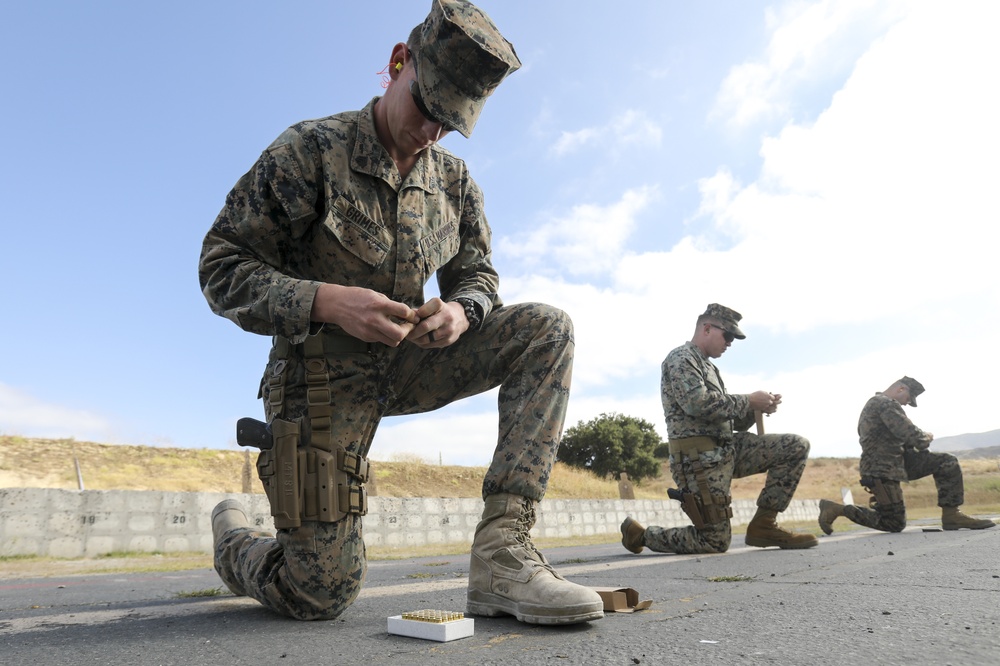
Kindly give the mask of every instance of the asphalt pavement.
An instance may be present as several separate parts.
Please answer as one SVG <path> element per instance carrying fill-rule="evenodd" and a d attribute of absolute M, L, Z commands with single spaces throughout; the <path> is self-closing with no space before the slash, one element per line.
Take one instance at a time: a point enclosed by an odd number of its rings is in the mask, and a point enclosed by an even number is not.
<path fill-rule="evenodd" d="M 583 585 L 632 587 L 653 606 L 635 613 L 609 613 L 600 621 L 566 627 L 524 625 L 509 617 L 476 619 L 474 636 L 443 644 L 387 634 L 387 617 L 422 608 L 464 611 L 469 556 L 450 556 L 371 562 L 366 585 L 358 600 L 340 619 L 326 622 L 300 622 L 276 617 L 254 601 L 230 595 L 194 596 L 223 586 L 213 570 L 0 580 L 0 664 L 181 664 L 188 665 L 275 664 L 283 666 L 329 664 L 498 664 L 524 666 L 536 664 L 1000 664 L 1000 527 L 979 531 L 929 531 L 938 525 L 929 521 L 893 535 L 858 529 L 820 538 L 819 547 L 795 552 L 745 547 L 739 535 L 728 554 L 684 557 L 647 551 L 635 556 L 616 544 L 552 549 L 545 552 L 562 575 Z"/>

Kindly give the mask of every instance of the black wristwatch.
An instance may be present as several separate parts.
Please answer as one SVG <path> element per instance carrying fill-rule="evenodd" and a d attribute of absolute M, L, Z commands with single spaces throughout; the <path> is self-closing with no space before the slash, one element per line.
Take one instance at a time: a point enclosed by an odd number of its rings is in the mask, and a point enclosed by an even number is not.
<path fill-rule="evenodd" d="M 468 298 L 461 297 L 454 299 L 454 300 L 463 306 L 467 320 L 468 320 L 470 329 L 478 329 L 482 322 L 482 316 L 480 313 L 478 305 L 474 300 Z"/>

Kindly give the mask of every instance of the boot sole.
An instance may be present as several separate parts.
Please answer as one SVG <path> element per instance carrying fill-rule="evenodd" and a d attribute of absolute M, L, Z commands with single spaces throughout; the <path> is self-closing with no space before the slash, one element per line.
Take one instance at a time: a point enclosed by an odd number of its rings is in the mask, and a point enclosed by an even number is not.
<path fill-rule="evenodd" d="M 630 518 L 622 524 L 620 529 L 622 536 L 622 544 L 625 549 L 635 554 L 640 554 L 644 548 L 642 545 L 635 546 L 631 546 L 626 542 L 628 541 L 627 532 L 628 528 L 633 524 L 639 524 Z"/>
<path fill-rule="evenodd" d="M 993 524 L 973 527 L 969 526 L 948 526 L 942 525 L 942 529 L 946 531 L 955 531 L 963 529 L 976 530 L 984 529 L 988 529 L 997 525 L 995 523 Z"/>
<path fill-rule="evenodd" d="M 762 539 L 747 537 L 745 540 L 746 545 L 750 546 L 763 548 L 770 547 L 777 547 L 783 549 L 804 549 L 814 547 L 818 545 L 818 541 L 814 540 L 811 542 L 798 543 L 780 542 L 767 539 Z"/>
<path fill-rule="evenodd" d="M 476 591 L 469 591 L 466 612 L 470 615 L 493 617 L 501 615 L 511 615 L 521 622 L 546 625 L 573 624 L 596 620 L 604 618 L 603 602 L 568 608 L 556 608 L 530 607 L 522 609 L 520 603 L 494 594 Z"/>
<path fill-rule="evenodd" d="M 832 521 L 827 522 L 823 521 L 822 516 L 826 508 L 833 503 L 826 500 L 820 500 L 819 505 L 820 513 L 820 517 L 818 521 L 819 526 L 825 534 L 829 536 L 833 533 Z"/>

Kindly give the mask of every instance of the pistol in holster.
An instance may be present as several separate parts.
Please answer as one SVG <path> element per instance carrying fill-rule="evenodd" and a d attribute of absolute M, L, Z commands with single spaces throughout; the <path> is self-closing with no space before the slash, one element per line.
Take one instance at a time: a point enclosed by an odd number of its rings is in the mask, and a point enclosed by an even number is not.
<path fill-rule="evenodd" d="M 667 493 L 669 498 L 681 502 L 682 511 L 687 515 L 696 529 L 703 529 L 706 525 L 702 514 L 700 499 L 695 494 L 688 490 L 679 490 L 675 488 L 668 488 Z"/>
<path fill-rule="evenodd" d="M 876 503 L 885 506 L 902 503 L 903 501 L 902 491 L 898 483 L 890 483 L 886 484 L 882 478 L 862 477 L 861 484 L 872 496 L 872 502 L 869 504 Z"/>
<path fill-rule="evenodd" d="M 667 492 L 670 499 L 680 501 L 682 510 L 691 520 L 696 529 L 702 529 L 708 526 L 724 522 L 732 517 L 731 496 L 725 496 L 725 504 L 721 504 L 713 500 L 709 505 L 704 502 L 702 496 L 687 489 L 681 490 L 670 488 Z"/>
<path fill-rule="evenodd" d="M 243 446 L 252 446 L 261 450 L 257 460 L 257 471 L 269 501 L 276 529 L 300 527 L 302 521 L 337 522 L 349 514 L 362 515 L 367 514 L 367 494 L 364 484 L 369 478 L 369 467 L 366 459 L 337 446 L 330 451 L 301 443 L 301 430 L 298 422 L 275 418 L 269 424 L 250 418 L 242 418 L 237 423 L 237 442 Z"/>

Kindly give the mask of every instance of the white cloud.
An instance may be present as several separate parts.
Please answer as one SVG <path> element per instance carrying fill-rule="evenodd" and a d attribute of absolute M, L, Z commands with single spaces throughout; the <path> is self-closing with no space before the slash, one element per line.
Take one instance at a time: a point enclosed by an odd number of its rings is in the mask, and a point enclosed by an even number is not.
<path fill-rule="evenodd" d="M 785 326 L 802 327 L 909 311 L 937 301 L 973 294 L 993 295 L 995 223 L 1000 220 L 1000 207 L 989 186 L 1000 174 L 995 157 L 1000 148 L 996 119 L 1000 114 L 1000 102 L 982 82 L 1000 53 L 986 29 L 967 27 L 951 8 L 920 11 L 898 24 L 860 60 L 854 74 L 813 127 L 790 125 L 778 136 L 764 141 L 761 179 L 740 191 L 717 214 L 744 229 L 745 239 L 729 253 L 736 270 L 755 275 L 763 259 L 785 276 L 781 286 L 784 297 L 799 304 L 776 317 Z M 928 32 L 936 32 L 942 47 L 932 52 L 926 47 Z"/>
<path fill-rule="evenodd" d="M 820 2 L 777 18 L 773 42 L 753 93 L 729 107 L 736 119 L 792 105 L 806 78 L 843 68 L 837 45 L 851 45 L 850 76 L 811 123 L 790 122 L 762 143 L 759 176 L 740 183 L 724 164 L 699 181 L 700 206 L 673 247 L 626 251 L 635 242 L 636 216 L 655 204 L 663 184 L 630 190 L 609 206 L 582 204 L 523 235 L 497 240 L 497 253 L 523 260 L 521 275 L 504 275 L 503 294 L 507 302 L 539 301 L 557 304 L 572 315 L 576 330 L 576 359 L 566 427 L 610 411 L 646 418 L 666 437 L 659 395 L 659 365 L 669 350 L 691 337 L 696 315 L 714 300 L 742 310 L 758 333 L 718 361 L 731 391 L 773 390 L 785 395 L 781 410 L 766 421 L 767 431 L 800 433 L 812 441 L 812 455 L 857 456 L 856 417 L 870 395 L 907 373 L 927 385 L 919 410 L 907 410 L 918 425 L 941 436 L 998 428 L 987 382 L 1000 375 L 1000 362 L 990 348 L 992 331 L 1000 330 L 1000 296 L 993 270 L 1000 212 L 993 185 L 1000 180 L 999 105 L 992 92 L 993 63 L 1000 61 L 1000 50 L 991 33 L 994 6 Z M 494 392 L 441 411 L 381 426 L 372 456 L 408 452 L 454 464 L 487 465 L 497 441 Z M 872 333 L 872 339 L 846 341 L 834 360 L 781 370 L 784 350 L 766 347 L 766 329 L 784 332 L 786 342 L 834 325 Z M 598 144 L 615 123 L 565 136 L 561 155 Z M 900 6 L 910 13 L 885 29 Z"/>
<path fill-rule="evenodd" d="M 369 455 L 374 460 L 389 460 L 395 455 L 404 454 L 415 455 L 429 462 L 447 465 L 484 466 L 489 464 L 497 443 L 498 432 L 497 389 L 436 411 L 414 417 L 391 418 L 383 420 L 375 436 Z"/>
<path fill-rule="evenodd" d="M 497 242 L 498 251 L 517 258 L 527 270 L 534 270 L 544 274 L 563 272 L 576 276 L 605 274 L 614 268 L 622 256 L 625 242 L 635 227 L 635 216 L 644 210 L 655 200 L 656 190 L 646 187 L 627 191 L 619 201 L 607 206 L 584 204 L 574 207 L 566 217 L 549 221 L 517 236 L 500 238 Z"/>
<path fill-rule="evenodd" d="M 556 154 L 560 156 L 577 151 L 593 141 L 600 136 L 599 130 L 595 128 L 586 128 L 572 132 L 563 131 L 551 150 Z"/>
<path fill-rule="evenodd" d="M 663 134 L 660 125 L 648 118 L 643 111 L 629 110 L 614 120 L 611 129 L 616 146 L 627 148 L 633 146 L 641 146 L 649 148 L 656 148 L 661 145 Z"/>
<path fill-rule="evenodd" d="M 1000 373 L 1000 362 L 990 349 L 990 335 L 1000 328 L 1000 296 L 994 270 L 1000 215 L 994 184 L 1000 180 L 999 99 L 993 93 L 994 63 L 1000 62 L 1000 46 L 992 34 L 1000 5 L 916 3 L 877 40 L 870 39 L 871 27 L 856 17 L 889 16 L 888 5 L 864 6 L 857 16 L 837 3 L 820 3 L 807 11 L 833 12 L 837 41 L 854 43 L 861 33 L 870 44 L 828 106 L 810 125 L 792 123 L 762 142 L 760 176 L 745 185 L 736 181 L 724 165 L 700 182 L 701 206 L 682 239 L 666 252 L 619 253 L 633 227 L 625 224 L 617 235 L 573 234 L 574 222 L 607 219 L 607 211 L 585 205 L 520 242 L 519 250 L 549 258 L 555 278 L 529 274 L 504 281 L 507 300 L 541 300 L 561 305 L 576 321 L 577 347 L 570 425 L 621 405 L 650 418 L 657 400 L 659 362 L 672 347 L 689 338 L 695 315 L 710 301 L 724 302 L 750 315 L 757 327 L 796 334 L 845 325 L 866 328 L 873 336 L 845 342 L 839 361 L 782 373 L 768 369 L 779 350 L 755 347 L 761 374 L 743 377 L 723 371 L 734 393 L 770 387 L 786 395 L 782 410 L 769 423 L 770 429 L 803 433 L 813 441 L 815 455 L 857 455 L 856 420 L 865 399 L 905 373 L 920 378 L 929 388 L 920 410 L 911 413 L 920 426 L 942 435 L 992 430 L 998 426 L 984 384 Z M 810 41 L 834 43 L 815 20 L 786 26 L 803 30 L 804 37 L 781 45 L 785 28 L 776 29 L 770 73 L 775 89 L 790 96 L 808 68 L 823 70 L 828 51 L 809 50 Z M 625 220 L 636 211 L 623 201 L 611 207 Z M 569 280 L 600 277 L 605 288 Z M 808 62 L 810 68 L 791 67 L 797 61 Z"/>
<path fill-rule="evenodd" d="M 432 464 L 440 462 L 445 465 L 489 466 L 497 443 L 498 419 L 496 404 L 497 389 L 434 412 L 411 417 L 391 418 L 383 421 L 374 438 L 369 456 L 372 460 L 384 461 L 399 457 L 415 456 Z M 637 397 L 623 398 L 612 396 L 571 397 L 565 423 L 567 429 L 582 421 L 588 421 L 603 413 L 615 412 L 643 418 L 653 424 L 662 438 L 667 438 L 657 387 L 653 387 Z"/>
<path fill-rule="evenodd" d="M 575 426 L 581 422 L 587 422 L 604 413 L 617 413 L 643 419 L 652 424 L 662 439 L 666 440 L 667 435 L 658 388 L 659 379 L 654 377 L 650 386 L 644 386 L 641 395 L 625 398 L 614 395 L 585 395 L 575 399 L 571 399 L 566 418 L 566 429 Z"/>
<path fill-rule="evenodd" d="M 817 3 L 792 2 L 767 15 L 771 38 L 762 60 L 735 65 L 721 85 L 711 116 L 725 119 L 731 126 L 742 127 L 759 121 L 789 116 L 798 88 L 824 81 L 842 74 L 870 41 L 895 19 L 898 13 L 898 3 L 873 0 L 825 0 Z"/>
<path fill-rule="evenodd" d="M 0 384 L 0 432 L 10 435 L 17 435 L 26 437 L 63 438 L 73 438 L 92 441 L 107 441 L 112 430 L 111 425 L 106 419 L 89 411 L 70 408 L 60 405 L 49 404 L 6 385 Z"/>
<path fill-rule="evenodd" d="M 994 406 L 995 401 L 990 392 L 969 389 L 983 384 L 983 366 L 952 362 L 959 339 L 921 340 L 874 349 L 856 358 L 833 364 L 804 367 L 796 372 L 748 376 L 726 375 L 727 386 L 733 386 L 736 391 L 765 387 L 784 395 L 779 412 L 765 421 L 768 432 L 795 432 L 810 439 L 812 456 L 860 456 L 856 421 L 865 403 L 875 392 L 884 390 L 894 381 L 904 375 L 914 376 L 928 388 L 921 396 L 918 408 L 905 407 L 906 414 L 920 427 L 941 436 L 992 430 L 998 427 Z M 993 360 L 988 364 L 994 372 L 998 370 L 997 363 Z"/>
<path fill-rule="evenodd" d="M 629 381 L 663 359 L 655 343 L 662 309 L 640 294 L 535 276 L 528 278 L 513 278 L 505 281 L 504 294 L 508 302 L 524 302 L 537 301 L 556 304 L 573 318 L 575 333 L 575 354 L 573 378 L 574 392 L 607 385 L 620 381 Z"/>
<path fill-rule="evenodd" d="M 594 145 L 603 146 L 613 153 L 617 153 L 636 145 L 651 148 L 658 148 L 662 141 L 662 130 L 659 125 L 648 118 L 643 111 L 627 110 L 602 127 L 585 128 L 574 131 L 563 131 L 550 150 L 555 156 L 562 157 Z"/>

